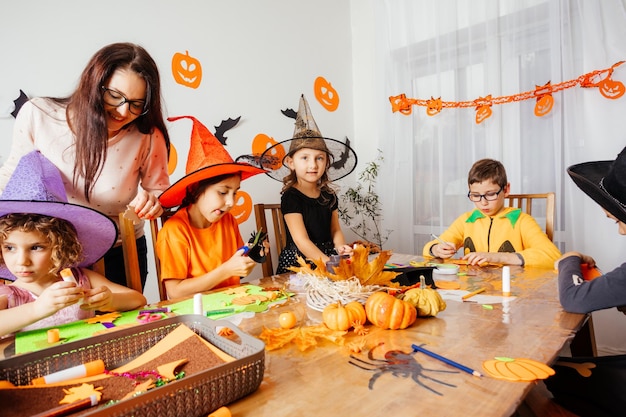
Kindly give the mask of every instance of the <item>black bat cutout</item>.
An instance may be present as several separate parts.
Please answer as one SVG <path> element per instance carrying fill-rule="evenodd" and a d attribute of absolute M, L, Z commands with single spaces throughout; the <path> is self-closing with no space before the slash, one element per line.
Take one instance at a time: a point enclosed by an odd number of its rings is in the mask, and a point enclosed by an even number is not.
<path fill-rule="evenodd" d="M 290 108 L 288 108 L 284 110 L 281 110 L 281 113 L 285 116 L 289 118 L 296 119 L 297 117 L 297 112 Z"/>
<path fill-rule="evenodd" d="M 345 151 L 341 153 L 340 158 L 332 163 L 330 167 L 334 169 L 340 169 L 344 167 L 349 157 L 350 152 L 349 152 L 348 148 L 350 145 L 350 141 L 348 137 L 346 137 L 345 145 L 346 144 L 347 145 Z"/>
<path fill-rule="evenodd" d="M 215 135 L 216 137 L 222 145 L 226 146 L 227 137 L 223 135 L 229 130 L 236 126 L 242 117 L 240 116 L 235 119 L 230 118 L 226 120 L 223 120 L 219 126 L 214 126 L 216 130 L 215 131 Z"/>
<path fill-rule="evenodd" d="M 15 106 L 14 110 L 10 113 L 14 118 L 18 116 L 17 115 L 23 104 L 27 102 L 29 98 L 20 88 L 20 95 L 17 99 L 13 101 Z"/>

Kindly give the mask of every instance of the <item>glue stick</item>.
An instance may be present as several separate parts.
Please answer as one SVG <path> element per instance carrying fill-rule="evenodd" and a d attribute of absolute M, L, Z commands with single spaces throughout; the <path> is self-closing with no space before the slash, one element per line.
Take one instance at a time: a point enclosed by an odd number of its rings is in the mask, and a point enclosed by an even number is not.
<path fill-rule="evenodd" d="M 32 385 L 42 385 L 56 383 L 78 378 L 79 378 L 97 375 L 103 373 L 105 369 L 104 362 L 101 360 L 96 360 L 90 362 L 62 370 L 42 377 L 36 378 L 31 381 Z"/>
<path fill-rule="evenodd" d="M 194 295 L 193 300 L 193 308 L 194 314 L 201 315 L 205 314 L 204 313 L 203 308 L 202 294 L 198 293 Z"/>
<path fill-rule="evenodd" d="M 502 273 L 502 290 L 503 296 L 507 297 L 511 295 L 510 282 L 510 267 L 508 266 L 503 266 Z"/>
<path fill-rule="evenodd" d="M 68 282 L 72 282 L 78 285 L 78 283 L 75 278 L 70 268 L 65 268 L 60 271 L 60 274 L 63 280 L 64 281 Z"/>

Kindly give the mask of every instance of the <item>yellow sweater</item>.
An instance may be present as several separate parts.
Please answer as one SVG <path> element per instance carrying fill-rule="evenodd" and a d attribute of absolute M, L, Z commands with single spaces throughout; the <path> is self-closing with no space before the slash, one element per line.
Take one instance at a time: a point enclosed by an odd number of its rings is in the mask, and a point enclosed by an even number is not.
<path fill-rule="evenodd" d="M 562 255 L 559 250 L 549 239 L 533 217 L 523 212 L 517 208 L 505 207 L 493 217 L 487 217 L 477 209 L 465 213 L 458 217 L 440 237 L 444 241 L 453 243 L 457 248 L 464 247 L 464 254 L 472 252 L 514 252 L 520 255 L 525 266 L 539 267 L 552 269 L 556 260 Z M 430 249 L 439 242 L 433 240 L 424 245 L 423 256 L 432 256 Z"/>

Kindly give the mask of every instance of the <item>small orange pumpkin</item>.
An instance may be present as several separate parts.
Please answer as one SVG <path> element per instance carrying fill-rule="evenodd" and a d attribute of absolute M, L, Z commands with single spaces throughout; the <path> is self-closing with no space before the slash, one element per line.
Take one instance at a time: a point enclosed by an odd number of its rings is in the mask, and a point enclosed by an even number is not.
<path fill-rule="evenodd" d="M 249 217 L 252 211 L 252 199 L 250 195 L 244 191 L 239 190 L 237 193 L 236 198 L 235 204 L 232 208 L 230 212 L 235 218 L 238 224 L 241 224 L 246 221 Z"/>
<path fill-rule="evenodd" d="M 314 86 L 314 93 L 316 98 L 321 105 L 327 110 L 331 112 L 337 110 L 339 103 L 339 97 L 337 91 L 332 86 L 325 78 L 320 76 L 315 79 Z"/>
<path fill-rule="evenodd" d="M 172 75 L 177 83 L 194 89 L 199 87 L 202 79 L 202 67 L 199 60 L 189 55 L 188 51 L 185 51 L 185 54 L 179 53 L 174 53 L 172 60 Z"/>
<path fill-rule="evenodd" d="M 378 291 L 368 297 L 365 306 L 366 315 L 368 320 L 373 324 L 384 329 L 405 329 L 415 322 L 417 316 L 417 312 L 415 307 L 409 303 L 399 299 L 383 291 Z"/>
<path fill-rule="evenodd" d="M 355 325 L 355 323 L 364 324 L 366 320 L 366 314 L 365 309 L 362 304 L 357 301 L 350 302 L 344 306 L 339 300 L 339 302 L 331 304 L 325 307 L 322 314 L 323 320 L 327 327 L 332 330 L 346 331 Z"/>

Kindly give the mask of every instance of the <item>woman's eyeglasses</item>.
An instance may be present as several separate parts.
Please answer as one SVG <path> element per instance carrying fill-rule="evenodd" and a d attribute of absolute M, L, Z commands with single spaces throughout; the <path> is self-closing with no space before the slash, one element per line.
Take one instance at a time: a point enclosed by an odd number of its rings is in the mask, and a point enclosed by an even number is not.
<path fill-rule="evenodd" d="M 503 191 L 503 187 L 502 187 L 496 192 L 492 191 L 484 194 L 473 193 L 469 192 L 468 194 L 468 198 L 473 202 L 480 202 L 483 197 L 486 201 L 493 201 L 497 200 L 499 194 Z"/>
<path fill-rule="evenodd" d="M 133 114 L 139 116 L 146 114 L 148 111 L 145 100 L 129 100 L 125 95 L 120 92 L 116 90 L 101 86 L 103 92 L 103 96 L 104 102 L 108 105 L 115 107 L 119 107 L 127 103 L 129 104 L 129 111 Z"/>

